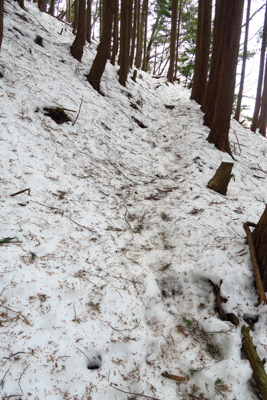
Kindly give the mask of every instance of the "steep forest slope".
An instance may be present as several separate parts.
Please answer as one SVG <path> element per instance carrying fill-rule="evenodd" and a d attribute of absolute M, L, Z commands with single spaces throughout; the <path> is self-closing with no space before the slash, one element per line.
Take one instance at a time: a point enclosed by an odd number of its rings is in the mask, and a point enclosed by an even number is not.
<path fill-rule="evenodd" d="M 129 77 L 126 89 L 118 84 L 118 68 L 107 64 L 99 95 L 85 79 L 96 53 L 97 43 L 86 46 L 81 64 L 70 56 L 70 47 L 74 39 L 69 26 L 46 14 L 39 12 L 36 5 L 27 2 L 25 12 L 15 2 L 5 1 L 4 37 L 0 54 L 0 150 L 0 226 L 0 284 L 0 380 L 3 399 L 118 399 L 257 399 L 250 365 L 241 350 L 243 318 L 256 321 L 251 335 L 261 358 L 267 357 L 267 306 L 256 307 L 257 298 L 249 252 L 242 225 L 246 220 L 258 222 L 267 201 L 267 141 L 232 121 L 230 139 L 234 160 L 207 142 L 208 129 L 202 125 L 203 116 L 197 104 L 189 100 L 190 92 L 178 85 L 168 85 L 163 78 L 157 80 L 140 71 L 135 84 Z M 234 162 L 233 174 L 226 197 L 211 191 L 206 186 L 222 161 Z M 225 313 L 234 312 L 241 322 L 238 327 L 220 320 L 216 308 L 212 282 L 221 286 Z M 59 125 L 47 114 L 50 107 L 64 118 Z M 166 372 L 180 378 L 168 379 Z"/>

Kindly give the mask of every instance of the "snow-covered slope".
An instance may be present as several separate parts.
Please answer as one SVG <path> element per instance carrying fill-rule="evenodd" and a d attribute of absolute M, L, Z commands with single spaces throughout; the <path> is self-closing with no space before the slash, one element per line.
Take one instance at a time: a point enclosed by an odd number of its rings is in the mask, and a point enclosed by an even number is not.
<path fill-rule="evenodd" d="M 259 316 L 252 333 L 260 358 L 266 357 L 267 348 L 266 325 L 266 306 L 255 307 L 257 300 L 249 252 L 242 225 L 247 220 L 257 222 L 264 209 L 267 199 L 266 176 L 267 140 L 232 122 L 230 138 L 234 157 L 234 176 L 229 185 L 227 197 L 208 190 L 206 185 L 222 161 L 233 161 L 229 155 L 220 152 L 206 141 L 208 129 L 202 125 L 202 114 L 197 104 L 189 100 L 190 92 L 177 85 L 167 85 L 164 79 L 155 80 L 141 71 L 135 84 L 129 77 L 127 88 L 119 86 L 116 69 L 108 63 L 101 85 L 103 96 L 94 91 L 84 76 L 90 69 L 98 44 L 86 45 L 82 64 L 73 59 L 68 51 L 74 39 L 70 27 L 45 14 L 39 13 L 36 5 L 27 3 L 27 13 L 14 2 L 5 1 L 4 38 L 0 54 L 1 82 L 0 94 L 1 152 L 0 167 L 1 239 L 15 238 L 0 246 L 1 261 L 0 274 L 0 330 L 1 338 L 0 379 L 3 398 L 44 399 L 133 399 L 137 398 L 168 399 L 257 399 L 251 380 L 252 373 L 249 363 L 241 353 L 243 317 Z M 234 312 L 240 320 L 239 328 L 220 320 L 216 311 L 213 288 L 209 280 L 221 286 L 221 294 L 229 301 L 223 305 L 226 312 Z M 45 114 L 43 107 L 63 107 L 73 121 L 58 125 Z M 161 376 L 164 371 L 182 378 L 178 381 Z M 43 38 L 43 47 L 35 43 L 36 35 Z M 25 189 L 29 190 L 15 196 L 9 196 Z M 164 106 L 173 105 L 173 110 Z"/>

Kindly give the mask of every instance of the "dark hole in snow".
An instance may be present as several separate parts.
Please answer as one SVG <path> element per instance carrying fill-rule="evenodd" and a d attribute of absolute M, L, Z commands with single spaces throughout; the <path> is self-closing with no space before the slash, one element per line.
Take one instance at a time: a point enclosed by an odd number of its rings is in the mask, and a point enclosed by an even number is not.
<path fill-rule="evenodd" d="M 37 35 L 34 41 L 36 44 L 42 47 L 44 47 L 43 44 L 43 38 L 41 36 Z"/>
<path fill-rule="evenodd" d="M 166 110 L 167 109 L 170 109 L 171 110 L 175 108 L 175 106 L 173 105 L 165 105 Z"/>
<path fill-rule="evenodd" d="M 146 126 L 140 121 L 136 118 L 134 117 L 131 118 L 137 123 L 139 127 L 145 129 L 143 128 L 147 128 L 147 126 Z"/>
<path fill-rule="evenodd" d="M 44 115 L 47 116 L 51 117 L 57 124 L 62 124 L 71 120 L 66 113 L 63 108 L 59 107 L 44 107 L 43 110 L 45 111 Z"/>
<path fill-rule="evenodd" d="M 95 358 L 89 362 L 88 361 L 87 368 L 87 369 L 92 370 L 99 369 L 101 366 L 102 365 L 101 358 L 99 355 L 97 359 L 95 359 Z"/>

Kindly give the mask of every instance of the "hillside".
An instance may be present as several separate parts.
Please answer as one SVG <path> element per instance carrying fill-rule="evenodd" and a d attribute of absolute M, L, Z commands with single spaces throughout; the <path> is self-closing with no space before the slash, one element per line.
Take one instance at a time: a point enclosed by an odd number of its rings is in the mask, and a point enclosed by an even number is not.
<path fill-rule="evenodd" d="M 81 64 L 71 57 L 69 50 L 74 38 L 69 26 L 46 14 L 39 12 L 35 4 L 27 3 L 25 12 L 14 2 L 5 1 L 4 37 L 0 54 L 0 79 L 1 167 L 0 184 L 1 240 L 8 238 L 0 247 L 1 258 L 0 279 L 0 331 L 1 335 L 0 378 L 3 399 L 66 399 L 121 400 L 141 398 L 160 399 L 227 399 L 248 400 L 257 398 L 249 362 L 241 351 L 243 318 L 257 320 L 251 333 L 261 359 L 267 356 L 267 306 L 256 307 L 257 298 L 249 251 L 242 224 L 247 221 L 258 222 L 266 204 L 267 140 L 232 121 L 230 139 L 234 158 L 233 176 L 226 197 L 211 191 L 206 186 L 222 161 L 233 162 L 232 158 L 207 142 L 208 129 L 202 125 L 203 117 L 198 105 L 190 100 L 190 92 L 179 85 L 168 85 L 164 79 L 155 79 L 140 70 L 135 84 L 129 77 L 126 89 L 118 84 L 118 68 L 107 64 L 99 95 L 85 79 L 96 53 L 97 43 L 86 45 Z M 236 329 L 231 323 L 221 321 L 216 310 L 214 291 L 211 282 L 221 286 L 221 295 L 228 300 L 223 306 L 226 313 L 234 312 L 241 322 Z M 59 125 L 45 113 L 48 106 L 66 112 L 70 120 Z M 166 372 L 182 378 L 176 381 L 161 375 Z"/>

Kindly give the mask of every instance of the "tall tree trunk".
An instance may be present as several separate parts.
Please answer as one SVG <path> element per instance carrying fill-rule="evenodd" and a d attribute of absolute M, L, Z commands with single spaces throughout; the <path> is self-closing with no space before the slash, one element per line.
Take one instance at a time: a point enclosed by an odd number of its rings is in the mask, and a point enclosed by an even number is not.
<path fill-rule="evenodd" d="M 130 68 L 132 68 L 133 64 L 134 57 L 135 51 L 136 40 L 137 32 L 137 24 L 138 8 L 137 10 L 138 4 L 138 0 L 135 0 L 134 3 L 134 19 L 132 33 L 132 37 L 131 48 L 129 64 Z"/>
<path fill-rule="evenodd" d="M 115 0 L 115 7 L 113 31 L 113 47 L 112 51 L 111 64 L 114 65 L 115 65 L 116 56 L 118 51 L 118 25 L 119 7 L 119 1 L 117 0 Z"/>
<path fill-rule="evenodd" d="M 264 87 L 263 91 L 261 105 L 261 112 L 259 120 L 260 120 L 259 131 L 264 137 L 266 137 L 266 133 L 267 113 L 267 58 L 266 56 L 265 67 Z"/>
<path fill-rule="evenodd" d="M 104 0 L 99 0 L 99 22 L 100 20 L 99 29 L 99 35 L 100 39 L 102 37 L 103 29 L 104 12 L 103 10 L 104 4 L 102 3 L 106 1 Z"/>
<path fill-rule="evenodd" d="M 138 9 L 138 19 L 137 36 L 138 34 L 137 45 L 136 54 L 135 65 L 138 69 L 139 68 L 141 67 L 142 57 L 143 44 L 144 30 L 143 31 L 144 25 L 144 16 L 143 12 L 144 6 L 142 6 L 142 13 L 141 10 L 141 1 L 139 0 L 138 2 L 139 4 Z"/>
<path fill-rule="evenodd" d="M 92 26 L 91 25 L 92 11 L 91 0 L 87 0 L 86 20 L 87 21 L 86 26 L 86 39 L 88 43 L 91 43 L 91 30 Z"/>
<path fill-rule="evenodd" d="M 77 33 L 74 41 L 71 47 L 71 53 L 73 57 L 79 61 L 81 61 L 83 53 L 83 47 L 85 43 L 85 0 L 79 0 L 78 20 L 78 24 Z"/>
<path fill-rule="evenodd" d="M 226 27 L 226 32 L 224 37 L 223 46 L 221 50 L 223 53 L 222 65 L 220 73 L 219 85 L 212 125 L 208 140 L 210 143 L 214 143 L 217 148 L 222 151 L 231 154 L 229 139 L 229 132 L 232 108 L 234 97 L 236 70 L 238 60 L 239 46 L 241 31 L 243 11 L 244 4 L 244 0 L 224 0 L 225 7 L 225 11 L 223 23 Z"/>
<path fill-rule="evenodd" d="M 204 124 L 210 128 L 211 128 L 215 107 L 218 90 L 220 79 L 220 71 L 222 64 L 222 59 L 223 53 L 221 49 L 223 45 L 224 38 L 225 32 L 225 26 L 223 23 L 225 7 L 224 0 L 216 0 L 216 7 L 213 39 L 212 56 L 210 72 L 209 79 L 206 88 L 201 108 L 205 114 L 204 119 Z"/>
<path fill-rule="evenodd" d="M 55 8 L 55 0 L 51 0 L 51 1 L 48 13 L 53 16 L 54 16 Z"/>
<path fill-rule="evenodd" d="M 129 69 L 129 54 L 130 36 L 129 38 L 131 20 L 132 0 L 121 0 L 121 16 L 120 39 L 120 62 L 119 81 L 121 85 L 126 86 L 127 77 Z"/>
<path fill-rule="evenodd" d="M 70 23 L 70 13 L 71 7 L 70 0 L 66 0 L 66 22 L 69 23 Z M 74 6 L 75 8 L 75 5 Z"/>
<path fill-rule="evenodd" d="M 87 74 L 87 79 L 94 89 L 99 92 L 100 88 L 100 81 L 106 65 L 110 51 L 112 31 L 112 24 L 114 12 L 115 4 L 115 0 L 104 0 L 104 4 L 103 11 L 104 21 L 103 32 L 98 48 L 97 53 L 90 71 L 88 75 Z"/>
<path fill-rule="evenodd" d="M 235 119 L 239 122 L 240 115 L 243 92 L 244 83 L 247 53 L 248 38 L 249 26 L 250 11 L 251 5 L 251 0 L 248 0 L 247 11 L 246 24 L 245 37 L 244 44 L 243 57 L 242 70 L 241 75 L 240 84 L 236 108 L 234 118 Z"/>
<path fill-rule="evenodd" d="M 0 48 L 1 50 L 1 46 L 3 37 L 3 22 L 4 6 L 4 0 L 0 0 Z"/>
<path fill-rule="evenodd" d="M 148 0 L 144 0 L 144 34 L 143 51 L 143 59 L 142 70 L 145 71 L 147 70 L 147 65 L 146 61 L 147 57 L 147 34 L 148 16 Z"/>
<path fill-rule="evenodd" d="M 197 40 L 196 38 L 196 51 L 193 80 L 191 96 L 191 100 L 195 100 L 198 104 L 202 104 L 204 97 L 205 90 L 207 82 L 208 67 L 209 55 L 210 41 L 211 27 L 211 22 L 212 0 L 199 0 L 198 11 Z"/>
<path fill-rule="evenodd" d="M 176 38 L 178 9 L 178 0 L 172 0 L 172 11 L 171 26 L 171 30 L 170 51 L 170 56 L 169 67 L 167 75 L 167 78 L 169 82 L 173 83 L 174 71 L 175 56 Z"/>
<path fill-rule="evenodd" d="M 261 97 L 262 87 L 264 68 L 265 52 L 266 48 L 267 30 L 267 2 L 266 0 L 265 18 L 264 23 L 262 40 L 261 53 L 260 63 L 259 74 L 257 90 L 256 98 L 253 116 L 251 128 L 251 131 L 255 132 L 257 128 L 258 119 L 260 107 Z"/>
<path fill-rule="evenodd" d="M 182 0 L 180 0 L 179 9 L 178 24 L 177 31 L 176 46 L 176 50 L 175 67 L 174 76 L 174 80 L 176 80 L 177 76 L 178 66 L 179 52 L 179 48 L 180 30 L 181 21 L 182 7 Z"/>
<path fill-rule="evenodd" d="M 79 0 L 74 0 L 74 12 L 73 25 L 72 23 L 73 29 L 73 34 L 75 34 L 77 30 L 78 22 L 78 16 L 79 4 Z"/>

